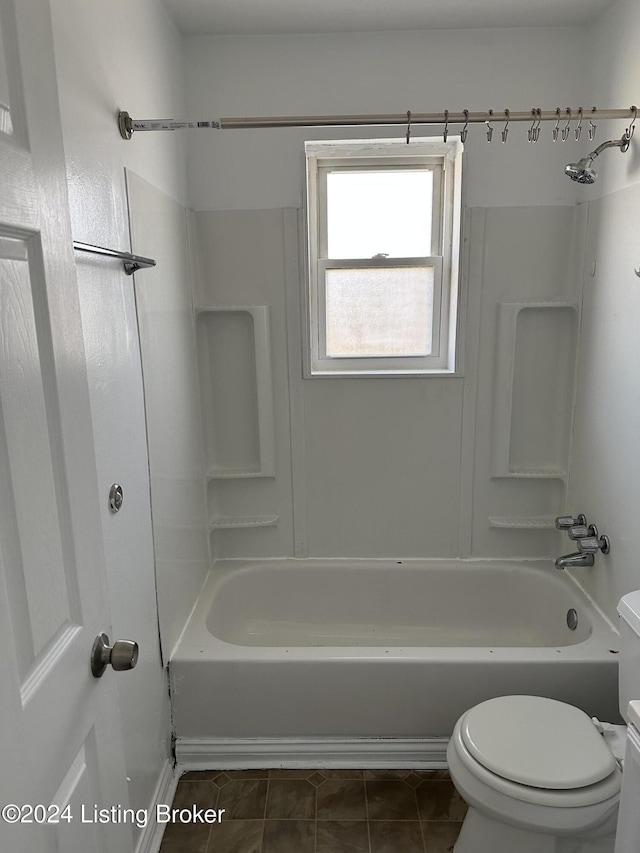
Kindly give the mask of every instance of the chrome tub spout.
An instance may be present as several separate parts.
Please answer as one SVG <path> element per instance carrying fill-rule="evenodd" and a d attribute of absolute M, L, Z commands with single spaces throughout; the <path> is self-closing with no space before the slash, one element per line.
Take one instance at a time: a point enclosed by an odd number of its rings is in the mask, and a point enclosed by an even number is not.
<path fill-rule="evenodd" d="M 579 566 L 580 567 L 594 567 L 594 553 L 588 553 L 576 552 L 571 554 L 558 557 L 555 561 L 555 568 L 562 569 Z"/>

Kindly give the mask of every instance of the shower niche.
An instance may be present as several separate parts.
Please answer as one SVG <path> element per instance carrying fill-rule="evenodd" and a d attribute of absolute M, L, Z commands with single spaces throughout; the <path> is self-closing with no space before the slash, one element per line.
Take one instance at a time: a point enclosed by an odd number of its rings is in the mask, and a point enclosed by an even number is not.
<path fill-rule="evenodd" d="M 579 316 L 578 305 L 570 302 L 533 302 L 529 303 L 499 303 L 498 309 L 496 366 L 493 407 L 491 478 L 518 481 L 539 481 L 539 487 L 544 489 L 543 481 L 550 481 L 549 488 L 554 492 L 559 484 L 566 484 L 575 379 L 575 369 Z M 492 517 L 488 520 L 492 527 L 553 528 L 554 515 L 544 515 Z"/>
<path fill-rule="evenodd" d="M 255 514 L 247 515 L 224 512 L 215 507 L 215 496 L 222 497 L 226 491 L 221 481 L 250 480 L 256 478 L 273 478 L 275 474 L 275 442 L 269 316 L 269 306 L 211 306 L 197 310 L 196 321 L 207 480 L 209 484 L 210 530 L 271 526 L 277 524 L 277 516 Z"/>

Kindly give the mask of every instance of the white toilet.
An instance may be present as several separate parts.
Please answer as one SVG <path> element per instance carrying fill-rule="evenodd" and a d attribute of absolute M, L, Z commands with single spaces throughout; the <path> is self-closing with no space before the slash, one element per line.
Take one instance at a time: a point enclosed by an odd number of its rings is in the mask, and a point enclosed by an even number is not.
<path fill-rule="evenodd" d="M 610 746 L 615 742 L 618 755 L 624 742 L 624 727 L 610 727 L 612 737 L 605 739 L 585 712 L 565 703 L 543 697 L 514 695 L 490 699 L 468 710 L 457 722 L 448 747 L 447 755 L 452 781 L 470 807 L 453 853 L 613 853 L 623 774 Z M 620 663 L 619 697 L 622 715 L 626 718 L 629 700 L 640 698 L 640 595 L 640 591 L 624 597 L 618 605 L 623 624 Z"/>

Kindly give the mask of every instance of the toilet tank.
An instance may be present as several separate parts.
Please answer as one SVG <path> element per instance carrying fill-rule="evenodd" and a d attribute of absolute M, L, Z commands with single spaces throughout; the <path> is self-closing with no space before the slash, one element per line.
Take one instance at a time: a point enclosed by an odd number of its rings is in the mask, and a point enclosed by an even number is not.
<path fill-rule="evenodd" d="M 621 618 L 620 623 L 621 642 L 619 666 L 619 709 L 624 719 L 628 722 L 628 701 L 640 699 L 640 589 L 622 597 L 618 605 L 618 612 Z"/>

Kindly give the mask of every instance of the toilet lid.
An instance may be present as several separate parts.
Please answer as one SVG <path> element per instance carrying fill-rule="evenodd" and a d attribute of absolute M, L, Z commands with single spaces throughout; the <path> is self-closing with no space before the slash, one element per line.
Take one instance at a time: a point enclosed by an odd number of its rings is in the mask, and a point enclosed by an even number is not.
<path fill-rule="evenodd" d="M 585 787 L 600 781 L 610 775 L 617 766 L 612 754 L 587 714 L 575 707 L 555 700 L 532 696 L 503 696 L 483 702 L 468 711 L 461 720 L 461 737 L 468 750 L 477 761 L 490 771 L 508 780 L 535 787 L 551 789 L 564 789 Z"/>

